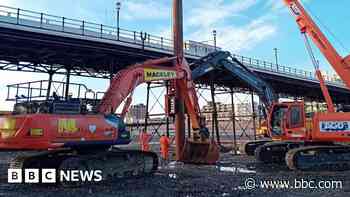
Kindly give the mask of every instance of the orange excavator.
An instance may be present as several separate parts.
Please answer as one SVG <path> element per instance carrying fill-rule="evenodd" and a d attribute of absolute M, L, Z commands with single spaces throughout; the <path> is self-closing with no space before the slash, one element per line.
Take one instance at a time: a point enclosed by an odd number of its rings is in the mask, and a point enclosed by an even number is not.
<path fill-rule="evenodd" d="M 327 104 L 327 112 L 315 112 L 311 117 L 307 117 L 305 113 L 303 101 L 280 103 L 275 103 L 270 107 L 267 121 L 269 134 L 273 141 L 271 142 L 256 142 L 248 143 L 248 147 L 254 147 L 248 150 L 255 150 L 255 156 L 258 160 L 266 163 L 277 162 L 285 162 L 290 169 L 299 170 L 350 170 L 350 146 L 346 145 L 350 140 L 350 113 L 344 112 L 336 112 L 331 98 L 310 45 L 309 38 L 311 39 L 323 54 L 347 87 L 350 88 L 350 56 L 343 58 L 339 54 L 309 15 L 298 0 L 283 0 L 295 18 L 301 32 L 304 38 L 307 49 L 315 68 L 317 78 L 319 79 L 321 90 Z"/>
<path fill-rule="evenodd" d="M 101 169 L 104 177 L 122 177 L 150 175 L 157 170 L 158 160 L 156 153 L 135 150 L 124 150 L 113 148 L 114 145 L 124 145 L 130 143 L 130 133 L 123 122 L 123 117 L 130 105 L 134 90 L 140 83 L 164 80 L 172 81 L 167 99 L 175 101 L 174 114 L 178 111 L 177 103 L 179 98 L 183 100 L 192 125 L 192 137 L 185 140 L 178 140 L 184 144 L 176 144 L 180 150 L 179 160 L 199 164 L 213 164 L 219 159 L 219 152 L 215 143 L 202 135 L 206 130 L 205 125 L 200 124 L 199 107 L 195 90 L 191 75 L 191 71 L 183 54 L 182 31 L 182 15 L 182 0 L 174 0 L 174 21 L 177 26 L 174 30 L 174 57 L 146 61 L 140 64 L 136 64 L 128 67 L 115 74 L 107 91 L 95 110 L 91 111 L 81 110 L 86 108 L 82 102 L 72 102 L 69 98 L 65 100 L 55 99 L 29 104 L 16 105 L 15 108 L 31 108 L 26 110 L 15 110 L 16 114 L 0 116 L 0 151 L 40 151 L 35 154 L 27 154 L 17 157 L 11 162 L 10 167 L 23 169 L 30 168 L 81 169 Z M 115 110 L 126 100 L 121 116 L 114 115 Z M 184 130 L 180 131 L 180 135 L 184 136 Z"/>

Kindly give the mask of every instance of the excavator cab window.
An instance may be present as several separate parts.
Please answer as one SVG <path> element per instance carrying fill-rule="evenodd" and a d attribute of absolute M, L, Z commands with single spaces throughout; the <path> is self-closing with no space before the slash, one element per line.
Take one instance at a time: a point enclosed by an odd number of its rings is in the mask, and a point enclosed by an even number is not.
<path fill-rule="evenodd" d="M 288 107 L 286 106 L 275 106 L 272 113 L 271 118 L 271 127 L 272 135 L 276 136 L 280 136 L 283 135 L 283 130 L 282 126 L 283 124 L 283 120 L 288 109 Z"/>
<path fill-rule="evenodd" d="M 288 128 L 296 128 L 303 127 L 304 125 L 303 110 L 302 106 L 296 105 L 290 107 L 290 115 L 289 124 L 287 124 Z"/>

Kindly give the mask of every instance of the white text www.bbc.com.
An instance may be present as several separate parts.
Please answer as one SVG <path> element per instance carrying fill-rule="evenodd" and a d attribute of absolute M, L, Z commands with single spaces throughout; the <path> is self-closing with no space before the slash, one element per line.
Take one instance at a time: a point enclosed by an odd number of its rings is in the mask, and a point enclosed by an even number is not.
<path fill-rule="evenodd" d="M 337 180 L 317 180 L 298 179 L 294 179 L 294 181 L 284 180 L 257 180 L 253 178 L 248 178 L 244 180 L 244 185 L 239 188 L 242 189 L 247 190 L 260 189 L 264 189 L 268 190 L 275 189 L 281 190 L 279 189 L 318 189 L 325 190 L 342 189 L 343 187 L 343 181 Z"/>

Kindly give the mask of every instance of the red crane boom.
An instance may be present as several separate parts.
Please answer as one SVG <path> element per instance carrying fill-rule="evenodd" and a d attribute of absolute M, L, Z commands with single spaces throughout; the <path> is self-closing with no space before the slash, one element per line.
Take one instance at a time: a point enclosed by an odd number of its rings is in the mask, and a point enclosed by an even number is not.
<path fill-rule="evenodd" d="M 340 55 L 320 29 L 313 20 L 298 0 L 284 0 L 284 1 L 290 9 L 295 18 L 301 32 L 307 34 L 323 54 L 339 76 L 344 82 L 349 89 L 350 87 L 350 57 L 349 55 L 344 58 Z"/>

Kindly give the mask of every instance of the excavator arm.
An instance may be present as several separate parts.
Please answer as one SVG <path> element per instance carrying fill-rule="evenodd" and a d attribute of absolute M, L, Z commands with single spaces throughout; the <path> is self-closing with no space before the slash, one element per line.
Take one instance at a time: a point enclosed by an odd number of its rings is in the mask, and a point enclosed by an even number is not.
<path fill-rule="evenodd" d="M 177 56 L 172 58 L 165 58 L 157 60 L 153 60 L 147 61 L 141 64 L 137 64 L 129 67 L 117 73 L 112 80 L 110 86 L 101 101 L 96 112 L 107 115 L 115 112 L 115 111 L 120 105 L 126 99 L 122 112 L 121 117 L 125 115 L 131 103 L 131 99 L 135 88 L 142 83 L 146 82 L 163 80 L 167 80 L 171 81 L 170 91 L 174 96 L 174 93 L 178 94 L 183 98 L 186 109 L 191 121 L 192 130 L 192 139 L 187 139 L 181 153 L 183 162 L 196 163 L 211 164 L 216 162 L 219 157 L 219 152 L 217 146 L 213 141 L 209 142 L 207 138 L 203 138 L 201 134 L 205 129 L 203 124 L 200 123 L 199 106 L 194 84 L 192 80 L 191 71 L 186 60 L 179 61 Z M 173 87 L 176 85 L 177 88 Z"/>
<path fill-rule="evenodd" d="M 200 109 L 194 83 L 193 81 L 192 72 L 185 58 L 182 62 L 182 67 L 185 74 L 185 75 L 182 80 L 177 80 L 178 86 L 179 84 L 179 89 L 181 96 L 183 96 L 186 109 L 188 114 L 189 114 L 191 121 L 193 130 L 198 130 L 205 126 L 200 124 Z"/>
<path fill-rule="evenodd" d="M 114 111 L 118 108 L 128 95 L 130 95 L 126 101 L 126 103 L 122 111 L 122 116 L 125 114 L 131 102 L 131 97 L 134 90 L 137 86 L 145 82 L 157 81 L 162 80 L 171 80 L 181 78 L 183 77 L 183 73 L 176 70 L 174 66 L 176 57 L 172 58 L 164 58 L 156 60 L 150 60 L 145 62 L 141 64 L 136 64 L 120 71 L 113 78 L 109 87 L 107 91 L 103 97 L 97 110 L 99 113 L 107 115 L 116 112 Z"/>
<path fill-rule="evenodd" d="M 115 112 L 115 111 L 120 105 L 126 99 L 121 115 L 123 117 L 126 113 L 131 103 L 134 89 L 139 85 L 145 82 L 164 80 L 176 80 L 180 88 L 179 89 L 181 95 L 184 99 L 186 108 L 191 120 L 193 130 L 198 130 L 201 128 L 199 114 L 199 106 L 194 84 L 191 76 L 191 72 L 185 58 L 182 62 L 183 66 L 179 67 L 174 65 L 178 64 L 177 57 L 171 58 L 164 58 L 156 60 L 150 60 L 140 64 L 136 64 L 120 71 L 114 76 L 108 89 L 101 101 L 97 111 L 100 113 L 107 115 Z"/>
<path fill-rule="evenodd" d="M 230 54 L 230 52 L 224 51 L 217 51 L 210 54 L 202 58 L 198 61 L 192 64 L 195 68 L 192 73 L 192 78 L 196 79 L 210 72 L 215 69 L 220 69 L 220 70 L 224 69 L 228 71 L 232 76 L 237 77 L 248 85 L 257 92 L 261 100 L 264 104 L 266 108 L 269 108 L 273 103 L 279 101 L 271 86 L 263 80 L 255 73 L 249 69 L 243 64 Z"/>

